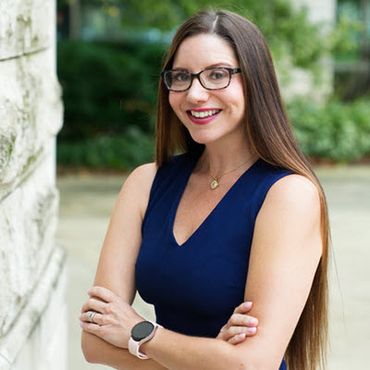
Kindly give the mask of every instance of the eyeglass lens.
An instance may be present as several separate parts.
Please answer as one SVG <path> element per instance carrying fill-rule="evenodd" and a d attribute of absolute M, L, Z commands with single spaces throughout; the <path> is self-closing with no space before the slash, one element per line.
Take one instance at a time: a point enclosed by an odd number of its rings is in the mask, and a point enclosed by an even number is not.
<path fill-rule="evenodd" d="M 188 71 L 184 70 L 174 70 L 166 71 L 164 76 L 167 87 L 172 90 L 178 90 L 176 91 L 186 90 L 189 88 L 192 82 L 193 78 L 197 77 L 204 88 L 209 89 L 219 89 L 227 87 L 230 81 L 231 76 L 229 70 L 224 68 L 215 68 L 213 69 L 207 69 L 203 71 L 198 74 L 192 74 Z"/>

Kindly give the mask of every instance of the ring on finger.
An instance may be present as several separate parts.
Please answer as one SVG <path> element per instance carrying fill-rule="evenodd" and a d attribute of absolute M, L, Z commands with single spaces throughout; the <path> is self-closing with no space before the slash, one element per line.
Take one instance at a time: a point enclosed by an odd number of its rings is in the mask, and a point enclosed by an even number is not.
<path fill-rule="evenodd" d="M 94 320 L 94 316 L 95 318 L 96 312 L 94 311 L 88 311 L 87 313 L 87 317 L 89 321 L 89 322 L 94 323 L 95 323 Z"/>

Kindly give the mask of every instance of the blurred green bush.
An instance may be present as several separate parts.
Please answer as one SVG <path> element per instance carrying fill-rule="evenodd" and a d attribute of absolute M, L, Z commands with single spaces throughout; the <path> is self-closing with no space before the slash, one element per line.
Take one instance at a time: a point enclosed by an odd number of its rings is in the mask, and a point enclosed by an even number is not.
<path fill-rule="evenodd" d="M 151 132 L 153 125 L 152 117 L 154 112 L 159 71 L 165 47 L 161 44 L 126 43 L 98 43 L 78 41 L 60 41 L 58 45 L 58 74 L 63 90 L 63 98 L 66 109 L 65 114 L 65 125 L 60 134 L 61 139 L 73 140 L 105 134 L 124 134 L 129 128 L 134 126 L 146 133 Z"/>
<path fill-rule="evenodd" d="M 153 137 L 158 77 L 165 47 L 161 44 L 129 42 L 121 43 L 60 41 L 58 45 L 58 74 L 63 90 L 63 98 L 65 106 L 65 123 L 58 137 L 57 156 L 58 164 L 73 167 L 78 166 L 98 168 L 110 168 L 126 170 L 153 158 Z"/>
<path fill-rule="evenodd" d="M 99 136 L 87 138 L 77 141 L 68 141 L 60 142 L 57 148 L 58 154 L 58 164 L 69 168 L 73 167 L 82 168 L 107 169 L 120 170 L 126 171 L 136 166 L 153 160 L 153 154 L 154 144 L 153 135 L 146 135 L 137 129 L 132 128 L 123 135 L 116 136 L 104 134 Z"/>
<path fill-rule="evenodd" d="M 350 103 L 344 103 L 338 100 L 332 100 L 323 105 L 303 100 L 296 100 L 291 102 L 288 106 L 288 114 L 291 121 L 297 138 L 304 153 L 311 158 L 318 160 L 329 160 L 337 162 L 347 162 L 357 160 L 370 155 L 370 98 L 364 98 Z"/>

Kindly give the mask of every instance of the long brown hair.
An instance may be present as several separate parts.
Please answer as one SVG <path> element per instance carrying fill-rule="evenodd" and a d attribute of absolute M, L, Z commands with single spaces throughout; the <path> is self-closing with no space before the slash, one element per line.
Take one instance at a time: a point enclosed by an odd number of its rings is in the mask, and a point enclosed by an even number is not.
<path fill-rule="evenodd" d="M 177 48 L 185 38 L 203 33 L 219 35 L 231 45 L 239 62 L 246 100 L 246 112 L 245 127 L 252 150 L 261 158 L 270 164 L 291 170 L 310 179 L 317 187 L 320 196 L 321 210 L 321 220 L 322 254 L 308 298 L 285 354 L 289 370 L 316 370 L 318 366 L 325 367 L 328 326 L 328 282 L 327 277 L 329 240 L 330 242 L 327 205 L 323 190 L 309 163 L 298 147 L 288 120 L 281 97 L 269 49 L 259 29 L 251 22 L 239 15 L 225 10 L 210 10 L 200 12 L 183 23 L 175 35 L 163 65 L 164 70 L 171 68 Z M 161 80 L 159 85 L 158 104 L 156 160 L 158 167 L 178 150 L 192 154 L 199 154 L 205 146 L 195 142 L 173 112 L 168 101 L 168 91 Z"/>

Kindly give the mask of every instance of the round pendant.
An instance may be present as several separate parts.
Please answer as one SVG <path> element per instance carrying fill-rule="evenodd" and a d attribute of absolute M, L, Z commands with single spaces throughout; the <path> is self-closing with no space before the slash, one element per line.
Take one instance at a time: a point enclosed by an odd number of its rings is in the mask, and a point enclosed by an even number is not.
<path fill-rule="evenodd" d="M 211 182 L 210 186 L 212 190 L 216 189 L 219 185 L 218 181 L 215 179 Z"/>

